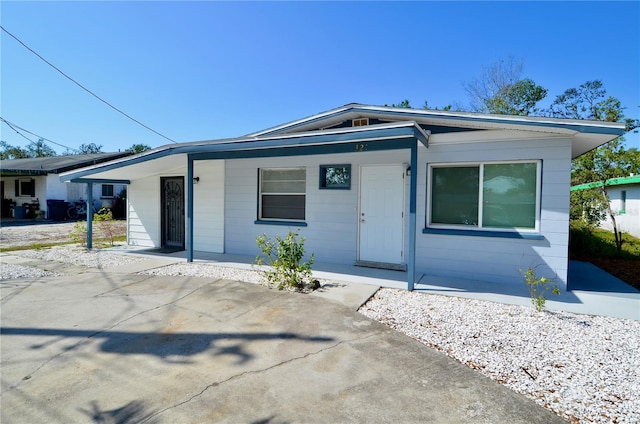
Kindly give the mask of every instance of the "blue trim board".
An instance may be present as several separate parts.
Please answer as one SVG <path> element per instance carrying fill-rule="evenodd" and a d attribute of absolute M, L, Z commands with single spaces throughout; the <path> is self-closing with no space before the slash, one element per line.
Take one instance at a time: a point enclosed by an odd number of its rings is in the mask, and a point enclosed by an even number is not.
<path fill-rule="evenodd" d="M 256 158 L 272 157 L 295 156 L 341 153 L 393 150 L 402 149 L 409 149 L 417 143 L 413 137 L 412 139 L 396 139 L 376 141 L 355 142 L 338 144 L 289 147 L 283 147 L 276 149 L 243 150 L 197 153 L 190 154 L 197 160 L 220 159 L 233 159 Z"/>
<path fill-rule="evenodd" d="M 110 184 L 125 184 L 127 185 L 131 183 L 130 180 L 126 179 L 104 179 L 82 178 L 75 178 L 71 180 L 70 181 L 70 182 L 75 183 L 87 183 Z"/>
<path fill-rule="evenodd" d="M 407 261 L 408 267 L 407 266 L 408 290 L 411 291 L 414 289 L 415 279 L 415 266 L 416 256 L 415 252 L 416 248 L 416 232 L 417 228 L 416 223 L 417 185 L 418 164 L 417 163 L 417 146 L 415 143 L 411 149 L 411 162 L 410 164 L 412 171 L 410 175 L 410 193 L 409 216 L 409 249 Z"/>
<path fill-rule="evenodd" d="M 187 202 L 186 227 L 186 232 L 185 236 L 186 238 L 187 262 L 193 262 L 194 255 L 193 252 L 193 246 L 194 222 L 193 218 L 194 212 L 194 186 L 193 182 L 194 168 L 194 162 L 193 158 L 189 156 L 188 158 L 187 171 L 187 179 L 186 183 L 187 187 Z"/>
<path fill-rule="evenodd" d="M 255 219 L 254 224 L 261 225 L 273 225 L 280 226 L 301 227 L 307 227 L 308 225 L 306 222 L 296 221 L 270 220 L 256 220 Z"/>
<path fill-rule="evenodd" d="M 93 183 L 88 181 L 86 188 L 87 189 L 86 196 L 86 205 L 87 217 L 86 215 L 87 223 L 87 249 L 90 250 L 92 249 L 93 224 Z"/>
<path fill-rule="evenodd" d="M 424 228 L 422 231 L 423 234 L 435 234 L 442 235 L 465 236 L 481 237 L 504 238 L 516 239 L 539 240 L 543 240 L 545 239 L 544 235 L 537 233 L 527 233 L 504 231 L 469 230 L 463 229 L 428 228 Z"/>

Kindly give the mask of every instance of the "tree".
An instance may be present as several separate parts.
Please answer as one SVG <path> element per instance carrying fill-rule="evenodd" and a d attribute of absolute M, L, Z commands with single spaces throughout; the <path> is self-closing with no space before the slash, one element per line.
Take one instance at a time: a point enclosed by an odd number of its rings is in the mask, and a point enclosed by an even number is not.
<path fill-rule="evenodd" d="M 462 84 L 470 99 L 470 111 L 476 112 L 515 115 L 531 115 L 539 112 L 535 105 L 546 96 L 547 90 L 541 86 L 535 84 L 533 80 L 526 78 L 522 78 L 524 64 L 522 60 L 516 61 L 512 56 L 504 60 L 500 60 L 483 69 L 482 76 L 467 83 Z"/>
<path fill-rule="evenodd" d="M 393 104 L 389 105 L 385 104 L 384 106 L 386 107 L 405 108 L 412 108 L 408 99 L 405 99 L 403 100 L 397 104 Z"/>
<path fill-rule="evenodd" d="M 81 144 L 79 147 L 79 154 L 91 154 L 98 153 L 102 152 L 102 145 L 97 145 L 94 143 L 91 143 L 87 144 Z"/>
<path fill-rule="evenodd" d="M 133 144 L 133 145 L 125 150 L 125 152 L 128 152 L 136 154 L 144 152 L 152 149 L 149 145 L 143 144 Z"/>
<path fill-rule="evenodd" d="M 610 206 L 610 201 L 607 191 L 607 181 L 613 178 L 626 176 L 640 171 L 640 153 L 635 149 L 626 150 L 624 146 L 624 137 L 618 137 L 610 142 L 580 156 L 572 161 L 572 185 L 587 183 L 597 183 L 597 187 L 591 190 L 575 191 L 571 193 L 571 213 L 573 218 L 580 218 L 592 225 L 597 225 L 604 217 L 606 213 L 611 219 L 617 249 L 621 250 L 622 242 L 621 235 L 618 229 L 615 215 Z M 556 98 L 547 111 L 548 116 L 576 119 L 587 119 L 614 122 L 625 122 L 627 131 L 637 128 L 639 124 L 638 120 L 630 119 L 625 119 L 622 106 L 619 100 L 611 96 L 606 97 L 606 91 L 601 81 L 593 80 L 585 83 L 576 88 L 570 88 Z"/>
<path fill-rule="evenodd" d="M 484 101 L 487 112 L 496 114 L 515 115 L 521 115 L 526 116 L 538 113 L 540 110 L 535 106 L 539 101 L 546 97 L 548 90 L 538 85 L 531 79 L 524 79 L 511 84 L 501 87 L 494 96 L 486 99 Z"/>
<path fill-rule="evenodd" d="M 27 145 L 26 150 L 28 153 L 28 157 L 35 157 L 33 158 L 42 157 L 48 157 L 57 155 L 55 151 L 50 147 L 46 144 L 42 138 L 37 141 L 32 141 Z"/>
<path fill-rule="evenodd" d="M 7 160 L 25 158 L 29 158 L 29 152 L 25 149 L 15 146 L 10 145 L 5 141 L 0 141 L 0 160 Z"/>

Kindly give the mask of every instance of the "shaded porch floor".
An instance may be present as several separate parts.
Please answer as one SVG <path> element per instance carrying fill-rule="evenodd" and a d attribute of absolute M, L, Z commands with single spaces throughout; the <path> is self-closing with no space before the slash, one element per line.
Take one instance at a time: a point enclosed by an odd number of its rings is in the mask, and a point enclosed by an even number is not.
<path fill-rule="evenodd" d="M 640 291 L 593 265 L 585 262 L 571 261 L 569 267 L 569 291 L 564 291 L 558 296 L 551 294 L 547 296 L 546 308 L 550 310 L 558 310 L 577 313 L 640 320 Z M 418 274 L 414 290 L 425 293 L 452 296 L 526 306 L 531 306 L 531 300 L 525 284 L 500 284 L 483 281 L 458 278 L 436 276 L 427 274 Z M 350 285 L 364 285 L 402 289 L 407 289 L 407 272 L 340 264 L 315 262 L 313 266 L 313 273 L 316 278 L 338 281 Z M 220 266 L 244 269 L 251 269 L 256 256 L 214 253 L 194 251 L 194 263 L 214 263 Z M 153 249 L 130 246 L 122 246 L 109 250 L 114 252 L 168 259 L 168 262 L 184 262 L 186 258 L 186 251 L 163 253 Z M 353 290 L 358 293 L 371 293 L 363 290 Z M 363 298 L 360 303 L 366 302 L 368 298 Z"/>

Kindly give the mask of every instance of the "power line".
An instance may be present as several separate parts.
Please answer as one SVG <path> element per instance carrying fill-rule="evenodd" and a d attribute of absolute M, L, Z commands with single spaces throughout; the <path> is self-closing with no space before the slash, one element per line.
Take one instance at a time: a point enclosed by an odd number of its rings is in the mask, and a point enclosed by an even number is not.
<path fill-rule="evenodd" d="M 28 133 L 37 137 L 42 140 L 70 150 L 79 152 L 79 150 L 56 142 L 46 138 L 34 133 L 4 119 L 4 118 L 0 117 L 0 120 L 7 125 L 19 135 L 33 143 L 35 142 L 20 132 L 21 131 Z"/>
<path fill-rule="evenodd" d="M 137 120 L 100 97 L 65 73 L 28 46 L 14 35 L 0 25 L 0 29 L 13 38 L 24 47 L 61 74 L 75 84 L 99 100 L 126 117 L 131 120 L 156 134 L 174 143 L 178 143 L 176 141 L 162 134 Z"/>

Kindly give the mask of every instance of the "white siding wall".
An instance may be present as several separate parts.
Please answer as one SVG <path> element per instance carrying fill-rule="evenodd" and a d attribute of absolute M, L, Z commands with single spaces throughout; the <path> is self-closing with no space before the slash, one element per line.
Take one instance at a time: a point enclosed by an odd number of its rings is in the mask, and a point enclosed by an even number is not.
<path fill-rule="evenodd" d="M 305 249 L 308 254 L 315 253 L 316 261 L 351 264 L 356 260 L 357 254 L 358 234 L 359 166 L 366 164 L 407 164 L 410 160 L 410 152 L 406 149 L 394 151 L 353 153 L 336 155 L 299 156 L 276 158 L 226 160 L 225 205 L 225 251 L 229 253 L 248 254 L 253 255 L 258 253 L 255 240 L 258 235 L 265 233 L 269 236 L 286 235 L 289 230 L 298 231 L 302 237 L 306 237 Z M 257 218 L 258 184 L 258 168 L 286 168 L 288 167 L 306 167 L 306 221 L 308 227 L 254 224 Z M 319 165 L 332 165 L 351 164 L 351 190 L 319 190 Z"/>
<path fill-rule="evenodd" d="M 421 147 L 419 151 L 419 168 L 417 193 L 418 212 L 418 222 L 425 226 L 427 163 L 527 160 L 542 160 L 542 177 L 540 233 L 544 236 L 544 240 L 530 240 L 486 237 L 422 234 L 418 227 L 416 254 L 416 270 L 422 273 L 482 280 L 503 283 L 521 283 L 520 269 L 535 268 L 539 276 L 552 277 L 561 285 L 566 285 L 568 258 L 568 231 L 571 143 L 571 139 L 535 139 L 531 140 L 503 141 L 468 144 L 433 145 L 428 149 Z"/>
<path fill-rule="evenodd" d="M 61 182 L 59 174 L 50 174 L 46 176 L 46 199 L 59 200 L 67 200 L 67 183 Z M 42 202 L 46 206 L 46 202 Z"/>
<path fill-rule="evenodd" d="M 617 225 L 620 230 L 633 236 L 640 238 L 640 184 L 634 184 L 636 185 L 616 186 L 608 189 L 609 197 L 611 201 L 611 208 L 615 215 Z M 614 231 L 611 220 L 607 214 L 606 219 L 601 223 L 601 227 L 608 230 Z M 626 190 L 626 206 L 624 215 L 619 213 L 622 207 L 621 192 Z"/>
<path fill-rule="evenodd" d="M 225 162 L 221 160 L 194 161 L 194 176 L 199 177 L 199 182 L 194 187 L 194 250 L 220 253 L 224 253 L 224 208 L 225 186 Z M 189 182 L 185 180 L 185 184 Z"/>
<path fill-rule="evenodd" d="M 161 243 L 160 230 L 160 177 L 155 175 L 150 177 L 135 180 L 131 181 L 127 195 L 128 199 L 128 244 L 132 245 L 152 247 L 159 247 Z"/>

